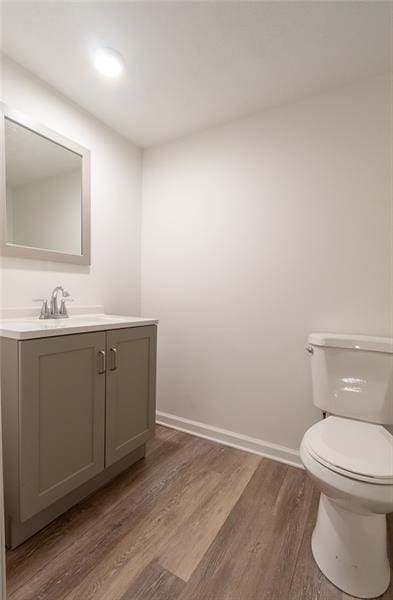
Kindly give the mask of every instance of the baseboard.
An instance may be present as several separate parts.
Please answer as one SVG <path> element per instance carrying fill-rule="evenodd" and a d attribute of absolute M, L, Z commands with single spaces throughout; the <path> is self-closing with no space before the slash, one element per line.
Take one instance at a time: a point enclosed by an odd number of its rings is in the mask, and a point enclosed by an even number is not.
<path fill-rule="evenodd" d="M 299 468 L 303 468 L 300 457 L 299 451 L 276 444 L 227 430 L 160 411 L 156 412 L 156 422 L 161 425 L 176 429 L 187 433 L 232 447 L 249 452 L 281 462 Z"/>

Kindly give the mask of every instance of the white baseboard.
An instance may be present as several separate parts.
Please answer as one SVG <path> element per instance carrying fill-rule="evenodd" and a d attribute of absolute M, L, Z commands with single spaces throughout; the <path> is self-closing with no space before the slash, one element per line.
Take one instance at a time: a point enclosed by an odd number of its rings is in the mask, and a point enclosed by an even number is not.
<path fill-rule="evenodd" d="M 303 468 L 300 457 L 299 451 L 290 448 L 237 433 L 199 422 L 180 417 L 160 411 L 156 412 L 156 422 L 161 425 L 176 429 L 203 438 L 265 457 L 299 468 Z"/>

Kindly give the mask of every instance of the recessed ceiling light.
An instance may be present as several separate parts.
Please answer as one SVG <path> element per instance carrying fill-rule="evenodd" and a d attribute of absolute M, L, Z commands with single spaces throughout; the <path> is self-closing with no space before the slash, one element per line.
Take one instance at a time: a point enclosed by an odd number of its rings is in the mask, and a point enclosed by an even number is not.
<path fill-rule="evenodd" d="M 110 77 L 116 77 L 120 75 L 124 68 L 124 61 L 121 55 L 116 51 L 110 48 L 99 48 L 94 51 L 93 58 L 94 65 L 98 72 L 105 76 Z"/>

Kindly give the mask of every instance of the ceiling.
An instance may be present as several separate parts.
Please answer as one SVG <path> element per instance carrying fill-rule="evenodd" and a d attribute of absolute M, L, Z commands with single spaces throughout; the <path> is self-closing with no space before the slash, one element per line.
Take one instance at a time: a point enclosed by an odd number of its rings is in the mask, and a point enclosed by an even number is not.
<path fill-rule="evenodd" d="M 391 69 L 392 3 L 383 1 L 269 2 L 181 1 L 93 2 L 88 1 L 2 2 L 2 47 L 6 54 L 75 101 L 105 123 L 142 147 L 150 146 L 269 107 L 293 101 L 305 96 Z M 91 51 L 98 46 L 112 47 L 123 55 L 127 69 L 118 81 L 107 81 L 96 73 L 91 62 Z"/>

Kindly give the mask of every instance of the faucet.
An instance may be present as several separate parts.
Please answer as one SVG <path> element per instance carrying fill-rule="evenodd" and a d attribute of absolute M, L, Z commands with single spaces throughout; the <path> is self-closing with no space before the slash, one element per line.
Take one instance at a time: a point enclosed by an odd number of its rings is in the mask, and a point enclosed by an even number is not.
<path fill-rule="evenodd" d="M 70 300 L 69 296 L 70 296 L 69 292 L 65 290 L 62 286 L 56 286 L 53 290 L 51 296 L 49 306 L 47 299 L 40 298 L 33 301 L 40 301 L 43 303 L 41 309 L 39 319 L 56 319 L 67 318 L 69 317 L 65 303 L 66 299 Z M 58 300 L 58 293 L 61 292 L 62 296 L 60 305 L 59 309 Z"/>
<path fill-rule="evenodd" d="M 51 318 L 67 318 L 68 316 L 67 310 L 65 304 L 65 298 L 70 296 L 69 292 L 65 290 L 62 286 L 56 286 L 52 292 L 51 297 L 50 306 L 50 310 Z M 60 308 L 60 310 L 58 306 L 58 294 L 59 290 L 62 294 L 62 298 Z"/>

